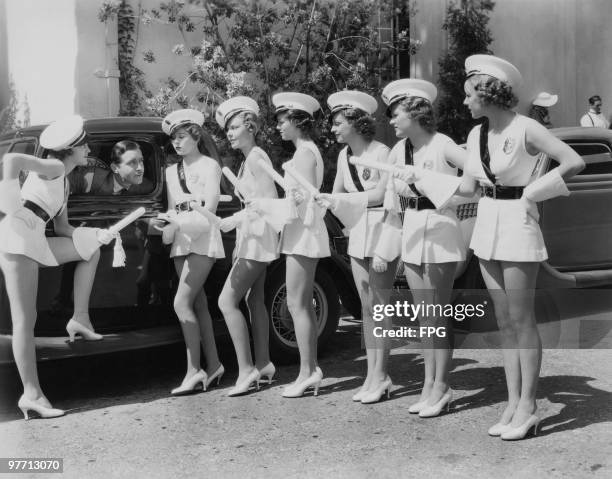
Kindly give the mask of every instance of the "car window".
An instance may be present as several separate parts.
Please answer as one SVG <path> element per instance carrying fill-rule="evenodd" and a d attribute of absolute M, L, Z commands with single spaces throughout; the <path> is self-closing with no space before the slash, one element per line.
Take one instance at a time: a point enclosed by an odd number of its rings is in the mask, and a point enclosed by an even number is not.
<path fill-rule="evenodd" d="M 582 157 L 585 162 L 586 166 L 579 174 L 580 176 L 591 175 L 612 174 L 612 151 L 608 145 L 604 143 L 589 142 L 591 143 L 569 143 L 567 144 Z"/>
<path fill-rule="evenodd" d="M 121 138 L 103 139 L 98 140 L 93 138 L 88 141 L 90 152 L 87 159 L 89 165 L 75 168 L 69 176 L 71 195 L 99 195 L 104 196 L 117 194 L 146 195 L 154 191 L 160 174 L 157 170 L 155 161 L 156 151 L 154 145 L 144 140 L 132 140 L 126 136 Z M 117 190 L 117 184 L 111 169 L 111 152 L 113 147 L 117 142 L 123 140 L 130 140 L 138 144 L 142 152 L 144 163 L 144 174 L 141 183 L 134 183 L 126 190 L 121 189 Z"/>

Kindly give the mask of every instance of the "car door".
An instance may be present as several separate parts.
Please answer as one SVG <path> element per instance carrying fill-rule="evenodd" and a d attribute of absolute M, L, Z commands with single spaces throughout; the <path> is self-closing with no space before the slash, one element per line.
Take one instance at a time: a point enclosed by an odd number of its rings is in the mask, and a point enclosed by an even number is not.
<path fill-rule="evenodd" d="M 90 301 L 90 311 L 97 331 L 104 333 L 142 326 L 155 326 L 160 321 L 168 320 L 169 315 L 155 304 L 158 299 L 155 294 L 169 294 L 170 272 L 165 276 L 166 290 L 160 293 L 151 279 L 151 270 L 154 276 L 160 266 L 153 265 L 151 261 L 161 261 L 162 267 L 169 261 L 158 234 L 148 223 L 149 219 L 165 209 L 162 195 L 163 183 L 162 165 L 163 153 L 154 134 L 121 132 L 113 134 L 92 133 L 88 142 L 91 149 L 88 168 L 74 170 L 68 178 L 72 185 L 80 182 L 88 172 L 103 175 L 112 175 L 110 168 L 110 153 L 114 144 L 122 140 L 131 140 L 139 144 L 145 161 L 145 176 L 151 183 L 150 191 L 139 194 L 132 194 L 128 191 L 117 195 L 75 191 L 69 196 L 68 207 L 69 220 L 72 225 L 99 228 L 107 228 L 134 210 L 142 206 L 147 210 L 144 216 L 121 231 L 121 239 L 126 258 L 125 267 L 113 267 L 114 243 L 102 247 Z M 44 268 L 40 274 L 38 304 L 39 318 L 44 317 L 48 328 L 55 331 L 72 309 L 73 288 L 76 263 L 70 263 L 56 268 Z"/>
<path fill-rule="evenodd" d="M 549 256 L 549 265 L 563 272 L 608 269 L 612 268 L 612 148 L 609 138 L 585 138 L 573 139 L 564 139 L 568 145 L 582 157 L 586 164 L 585 170 L 567 181 L 567 186 L 571 193 L 569 197 L 559 197 L 542 203 L 541 226 Z M 555 167 L 556 163 L 551 160 L 548 169 Z"/>

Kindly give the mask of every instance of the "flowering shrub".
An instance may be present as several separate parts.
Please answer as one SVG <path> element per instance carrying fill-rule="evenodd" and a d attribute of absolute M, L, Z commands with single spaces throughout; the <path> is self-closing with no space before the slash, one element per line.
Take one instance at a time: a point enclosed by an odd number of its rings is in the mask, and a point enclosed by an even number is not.
<path fill-rule="evenodd" d="M 271 96 L 278 91 L 297 91 L 309 94 L 318 99 L 324 110 L 317 118 L 320 135 L 316 140 L 326 159 L 326 185 L 330 186 L 339 148 L 330 134 L 326 114 L 326 98 L 333 92 L 344 89 L 359 89 L 378 97 L 383 85 L 397 77 L 399 58 L 414 53 L 420 44 L 411 38 L 407 29 L 397 31 L 395 19 L 402 18 L 401 26 L 413 12 L 407 0 L 296 0 L 283 2 L 278 0 L 233 0 L 183 1 L 171 0 L 160 3 L 159 8 L 139 11 L 139 20 L 144 28 L 154 28 L 159 23 L 175 25 L 184 38 L 184 43 L 168 47 L 173 53 L 189 62 L 189 70 L 184 78 L 170 78 L 158 92 L 148 95 L 143 106 L 150 113 L 161 116 L 178 107 L 190 107 L 203 111 L 206 119 L 205 126 L 220 142 L 221 155 L 234 155 L 214 119 L 214 107 L 226 99 L 238 95 L 250 96 L 260 104 L 264 126 L 259 139 L 277 166 L 291 155 L 292 147 L 282 142 L 276 130 Z M 117 2 L 107 2 L 101 8 L 99 17 L 103 22 L 110 17 Z M 197 44 L 189 45 L 187 32 L 194 32 L 197 28 L 203 33 Z M 155 51 L 143 51 L 145 61 L 155 62 Z M 195 94 L 188 96 L 184 93 L 188 85 L 197 86 Z"/>

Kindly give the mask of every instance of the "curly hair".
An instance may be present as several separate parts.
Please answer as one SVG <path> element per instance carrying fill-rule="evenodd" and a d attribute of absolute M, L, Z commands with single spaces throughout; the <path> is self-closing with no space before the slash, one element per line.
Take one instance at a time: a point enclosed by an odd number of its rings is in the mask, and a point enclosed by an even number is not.
<path fill-rule="evenodd" d="M 511 87 L 508 83 L 488 75 L 482 74 L 470 76 L 467 80 L 474 88 L 478 97 L 483 101 L 485 105 L 491 105 L 508 110 L 514 108 L 518 103 L 518 99 Z"/>
<path fill-rule="evenodd" d="M 429 133 L 435 133 L 436 129 L 436 124 L 434 112 L 432 104 L 427 99 L 420 97 L 408 97 L 401 100 L 396 104 L 405 110 L 410 116 L 410 118 L 417 121 L 420 127 Z"/>
<path fill-rule="evenodd" d="M 208 150 L 205 144 L 204 135 L 204 131 L 202 127 L 194 123 L 189 123 L 189 124 L 178 127 L 174 130 L 172 132 L 170 136 L 174 139 L 176 132 L 181 129 L 185 130 L 197 144 L 198 151 L 203 155 L 207 156 L 211 156 L 211 154 Z"/>
<path fill-rule="evenodd" d="M 305 111 L 296 109 L 290 109 L 285 111 L 279 112 L 277 116 L 286 115 L 286 119 L 292 123 L 302 134 L 302 135 L 308 139 L 313 139 L 316 137 L 315 122 L 313 117 Z"/>
<path fill-rule="evenodd" d="M 330 118 L 330 123 L 338 114 L 342 114 L 347 121 L 355 130 L 355 131 L 367 141 L 371 141 L 374 137 L 376 132 L 376 122 L 373 116 L 358 108 L 347 108 L 334 113 Z"/>
<path fill-rule="evenodd" d="M 241 118 L 247 130 L 252 133 L 255 138 L 260 131 L 261 127 L 261 122 L 258 116 L 254 113 L 250 111 L 243 111 L 237 113 L 229 118 L 225 126 L 225 131 L 226 133 L 230 125 L 234 118 Z"/>

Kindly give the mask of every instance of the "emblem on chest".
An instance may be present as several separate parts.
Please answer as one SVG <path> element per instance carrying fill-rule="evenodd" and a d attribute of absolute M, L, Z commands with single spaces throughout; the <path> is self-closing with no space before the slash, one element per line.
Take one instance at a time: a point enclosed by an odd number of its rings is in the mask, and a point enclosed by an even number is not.
<path fill-rule="evenodd" d="M 513 151 L 516 145 L 516 139 L 514 138 L 508 137 L 504 142 L 503 148 L 503 152 L 507 155 L 511 154 Z"/>
<path fill-rule="evenodd" d="M 367 181 L 371 176 L 371 170 L 368 168 L 364 168 L 363 173 L 362 171 L 362 176 L 363 180 Z"/>

